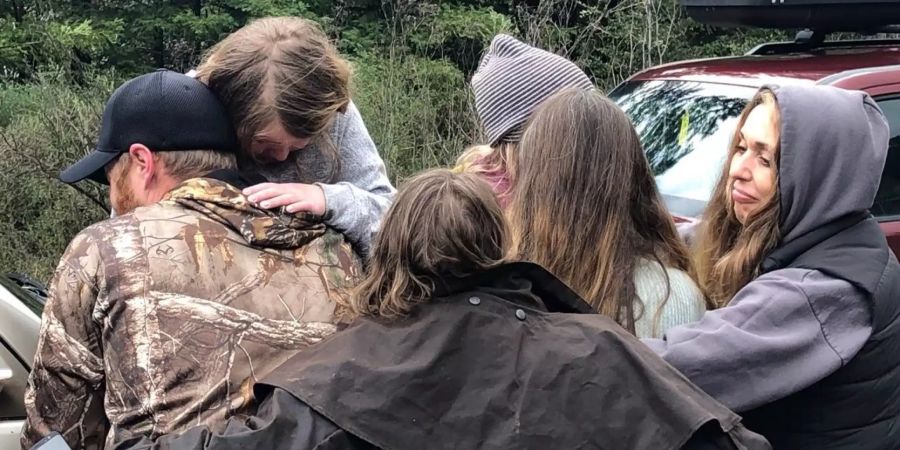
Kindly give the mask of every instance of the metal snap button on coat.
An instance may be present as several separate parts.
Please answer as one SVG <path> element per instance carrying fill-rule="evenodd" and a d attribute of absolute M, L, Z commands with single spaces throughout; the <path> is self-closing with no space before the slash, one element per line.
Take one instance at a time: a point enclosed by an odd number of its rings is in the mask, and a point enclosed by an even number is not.
<path fill-rule="evenodd" d="M 516 317 L 520 320 L 525 320 L 526 316 L 526 313 L 521 309 L 517 309 L 515 313 Z"/>
<path fill-rule="evenodd" d="M 478 305 L 481 303 L 481 299 L 480 298 L 476 296 L 473 296 L 468 299 L 468 300 L 470 304 L 474 305 Z"/>

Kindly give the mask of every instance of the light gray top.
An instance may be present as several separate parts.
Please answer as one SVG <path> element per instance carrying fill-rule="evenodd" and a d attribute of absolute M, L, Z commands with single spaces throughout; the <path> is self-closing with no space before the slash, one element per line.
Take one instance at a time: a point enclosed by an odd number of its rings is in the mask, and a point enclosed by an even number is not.
<path fill-rule="evenodd" d="M 273 166 L 243 167 L 242 170 L 254 172 L 272 182 L 287 183 L 315 183 L 322 187 L 326 201 L 325 221 L 328 225 L 343 233 L 360 253 L 367 254 L 374 236 L 379 228 L 382 217 L 390 205 L 396 192 L 387 176 L 385 166 L 356 106 L 351 102 L 344 114 L 338 114 L 330 132 L 330 138 L 338 150 L 340 160 L 337 173 L 333 173 L 335 166 L 317 145 L 312 145 L 303 150 L 293 152 L 285 162 Z"/>

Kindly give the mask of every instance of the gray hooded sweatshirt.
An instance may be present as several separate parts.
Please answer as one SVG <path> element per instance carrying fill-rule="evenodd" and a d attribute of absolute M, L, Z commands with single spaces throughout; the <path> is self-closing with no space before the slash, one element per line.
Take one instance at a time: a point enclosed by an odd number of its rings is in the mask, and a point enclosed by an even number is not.
<path fill-rule="evenodd" d="M 379 229 L 381 218 L 392 202 L 395 191 L 387 176 L 385 166 L 356 106 L 351 101 L 345 113 L 338 113 L 329 134 L 331 141 L 337 149 L 339 161 L 333 161 L 315 144 L 302 151 L 292 152 L 286 161 L 270 166 L 256 166 L 251 163 L 243 164 L 241 169 L 276 183 L 316 183 L 323 189 L 326 201 L 325 223 L 344 234 L 353 244 L 356 250 L 363 255 L 367 254 L 374 235 Z"/>
<path fill-rule="evenodd" d="M 643 341 L 702 389 L 736 412 L 748 411 L 799 392 L 826 378 L 850 361 L 870 338 L 873 320 L 870 297 L 851 283 L 818 270 L 786 268 L 768 272 L 756 278 L 738 292 L 726 307 L 705 313 L 700 321 L 669 329 L 663 339 L 647 339 Z M 781 117 L 779 184 L 781 196 L 781 247 L 849 214 L 868 210 L 873 203 L 887 154 L 889 131 L 885 118 L 873 100 L 863 93 L 822 86 L 770 86 L 778 100 Z"/>

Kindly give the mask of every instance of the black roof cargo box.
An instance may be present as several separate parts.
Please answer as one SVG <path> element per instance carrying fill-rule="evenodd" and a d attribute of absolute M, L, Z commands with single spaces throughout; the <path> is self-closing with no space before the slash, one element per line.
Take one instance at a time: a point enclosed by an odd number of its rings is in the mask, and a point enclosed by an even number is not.
<path fill-rule="evenodd" d="M 839 31 L 874 32 L 883 30 L 887 27 L 900 24 L 900 1 L 896 0 L 680 0 L 690 17 L 702 23 L 715 26 L 744 26 L 786 29 L 806 28 L 824 32 Z"/>

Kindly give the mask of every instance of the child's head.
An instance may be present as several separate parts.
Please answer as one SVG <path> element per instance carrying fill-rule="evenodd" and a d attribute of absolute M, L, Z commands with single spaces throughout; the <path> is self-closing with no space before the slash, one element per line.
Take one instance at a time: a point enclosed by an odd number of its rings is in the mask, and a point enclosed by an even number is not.
<path fill-rule="evenodd" d="M 509 189 L 514 176 L 508 163 L 514 156 L 525 123 L 540 104 L 555 93 L 566 88 L 593 90 L 593 84 L 584 72 L 566 58 L 528 45 L 508 35 L 500 34 L 493 39 L 471 80 L 479 122 L 485 134 L 488 145 L 470 148 L 459 158 L 457 168 L 472 173 L 478 174 L 490 184 L 504 208 L 509 200 Z"/>
<path fill-rule="evenodd" d="M 286 160 L 289 154 L 304 147 L 327 132 L 336 114 L 345 110 L 350 101 L 350 67 L 315 22 L 295 17 L 275 17 L 255 20 L 227 37 L 211 49 L 198 69 L 197 76 L 211 88 L 226 106 L 233 121 L 244 152 L 258 163 L 274 163 Z"/>
<path fill-rule="evenodd" d="M 593 89 L 593 84 L 586 74 L 570 61 L 556 54 L 530 46 L 508 35 L 500 34 L 493 39 L 488 50 L 483 57 L 471 81 L 479 121 L 485 132 L 488 144 L 494 148 L 503 142 L 517 143 L 520 138 L 523 126 L 538 105 L 558 91 L 568 88 L 587 90 Z"/>
<path fill-rule="evenodd" d="M 446 282 L 462 278 L 495 266 L 503 261 L 507 243 L 507 232 L 502 212 L 488 185 L 472 174 L 456 173 L 442 168 L 425 172 L 409 180 L 401 187 L 392 206 L 384 217 L 379 235 L 375 239 L 367 273 L 348 306 L 351 316 L 371 315 L 390 318 L 407 314 L 415 304 L 427 301 L 436 287 Z"/>

